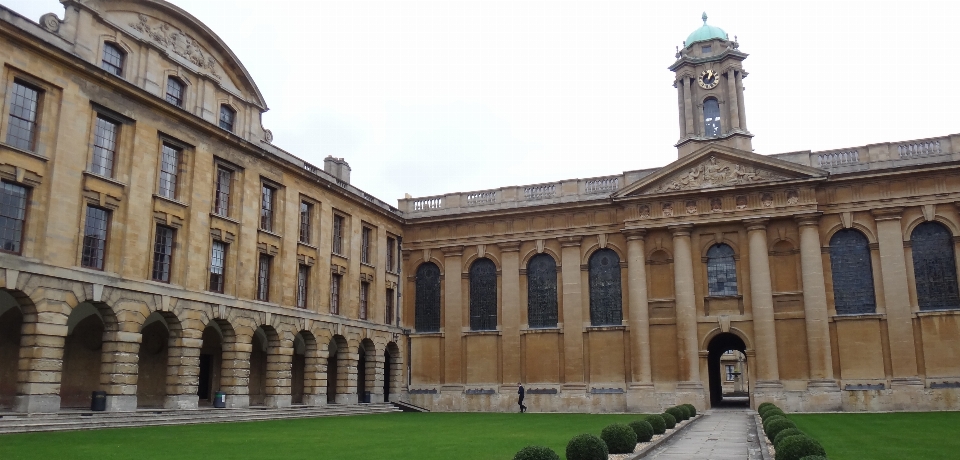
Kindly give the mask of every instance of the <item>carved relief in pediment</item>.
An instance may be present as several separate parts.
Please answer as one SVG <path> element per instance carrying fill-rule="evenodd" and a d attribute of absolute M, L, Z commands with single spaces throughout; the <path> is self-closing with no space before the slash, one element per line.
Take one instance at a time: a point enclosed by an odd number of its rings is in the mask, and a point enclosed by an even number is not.
<path fill-rule="evenodd" d="M 170 24 L 143 14 L 138 14 L 138 22 L 129 23 L 130 27 L 140 32 L 147 38 L 177 55 L 182 57 L 205 71 L 215 79 L 219 81 L 221 77 L 218 71 L 218 66 L 217 62 L 208 51 L 204 49 L 197 40 Z"/>
<path fill-rule="evenodd" d="M 740 185 L 753 183 L 788 179 L 788 177 L 771 171 L 733 162 L 713 156 L 710 156 L 706 161 L 661 180 L 654 186 L 643 192 L 644 194 L 659 193 L 674 191 L 691 190 Z"/>

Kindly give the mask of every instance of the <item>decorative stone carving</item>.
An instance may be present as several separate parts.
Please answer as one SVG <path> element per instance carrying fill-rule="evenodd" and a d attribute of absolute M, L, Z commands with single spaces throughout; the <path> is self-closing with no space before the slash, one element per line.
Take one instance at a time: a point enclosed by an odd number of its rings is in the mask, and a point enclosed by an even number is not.
<path fill-rule="evenodd" d="M 139 22 L 128 24 L 134 29 L 140 32 L 159 45 L 186 59 L 198 67 L 206 71 L 214 78 L 219 81 L 221 77 L 217 71 L 217 62 L 196 40 L 185 33 L 167 23 L 157 20 L 153 20 L 159 24 L 150 26 L 151 18 L 143 14 L 138 14 Z"/>
<path fill-rule="evenodd" d="M 697 205 L 695 201 L 687 201 L 686 204 L 686 210 L 687 214 L 697 214 L 698 208 L 697 210 Z"/>
<path fill-rule="evenodd" d="M 58 33 L 61 23 L 60 19 L 53 13 L 48 13 L 43 15 L 40 19 L 40 25 L 46 30 L 52 33 Z"/>
<path fill-rule="evenodd" d="M 690 190 L 747 184 L 752 183 L 787 179 L 787 177 L 767 170 L 760 169 L 755 167 L 738 164 L 712 156 L 704 162 L 686 171 L 677 173 L 661 181 L 657 186 L 646 193 L 660 193 L 683 190 Z"/>
<path fill-rule="evenodd" d="M 741 195 L 736 197 L 736 208 L 739 210 L 745 209 L 747 207 L 748 203 L 746 196 Z"/>
<path fill-rule="evenodd" d="M 799 200 L 799 196 L 797 191 L 795 190 L 789 190 L 787 193 L 787 204 L 790 205 L 794 205 L 798 204 Z"/>
<path fill-rule="evenodd" d="M 641 218 L 649 218 L 650 216 L 650 209 L 649 205 L 643 204 L 645 205 L 640 205 L 639 210 L 639 214 Z"/>
<path fill-rule="evenodd" d="M 271 130 L 265 128 L 264 133 L 264 138 L 265 142 L 269 143 L 273 143 L 274 137 Z"/>
<path fill-rule="evenodd" d="M 763 207 L 772 207 L 773 205 L 773 198 L 772 194 L 768 193 L 763 193 L 761 196 L 761 202 Z"/>
<path fill-rule="evenodd" d="M 721 212 L 722 210 L 722 200 L 719 198 L 713 198 L 710 202 L 711 212 Z"/>
<path fill-rule="evenodd" d="M 666 217 L 670 217 L 673 216 L 673 210 L 672 203 L 668 202 L 667 203 L 663 203 L 662 208 L 662 215 Z"/>

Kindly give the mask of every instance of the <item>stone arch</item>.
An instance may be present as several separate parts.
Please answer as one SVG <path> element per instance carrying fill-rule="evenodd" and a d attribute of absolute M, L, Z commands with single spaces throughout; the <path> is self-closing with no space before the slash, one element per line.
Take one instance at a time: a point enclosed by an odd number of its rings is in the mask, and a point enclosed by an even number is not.
<path fill-rule="evenodd" d="M 745 350 L 752 353 L 754 349 L 753 343 L 749 336 L 742 330 L 736 327 L 731 327 L 726 332 L 719 327 L 716 327 L 706 334 L 700 344 L 700 352 L 703 353 L 708 351 L 708 346 L 713 339 L 720 334 L 725 333 L 735 334 L 745 345 Z"/>
<path fill-rule="evenodd" d="M 231 323 L 224 319 L 211 319 L 204 316 L 200 319 L 205 325 L 201 334 L 201 346 L 199 352 L 197 387 L 198 404 L 212 405 L 217 392 L 223 392 L 227 395 L 235 395 L 237 365 L 236 360 L 237 335 Z"/>
<path fill-rule="evenodd" d="M 713 406 L 733 404 L 745 406 L 749 406 L 749 397 L 740 399 L 736 401 L 727 401 L 723 394 L 723 379 L 721 374 L 726 370 L 721 369 L 721 362 L 727 351 L 734 351 L 735 361 L 735 372 L 741 372 L 737 378 L 747 380 L 747 366 L 748 346 L 742 335 L 731 330 L 723 333 L 719 329 L 711 332 L 709 340 L 705 340 L 709 386 L 710 404 Z M 749 381 L 741 382 L 743 390 L 749 393 Z M 737 371 L 736 367 L 741 367 Z"/>
<path fill-rule="evenodd" d="M 92 391 L 101 391 L 101 369 L 105 356 L 110 352 L 104 349 L 104 340 L 107 336 L 105 317 L 112 317 L 112 312 L 106 305 L 83 301 L 72 308 L 67 320 L 66 335 L 64 339 L 62 364 L 60 380 L 60 406 L 64 408 L 90 408 Z"/>
<path fill-rule="evenodd" d="M 908 221 L 904 221 L 904 233 L 903 237 L 904 241 L 909 241 L 913 231 L 918 226 L 927 222 L 936 222 L 945 226 L 954 237 L 960 235 L 960 227 L 958 227 L 957 223 L 945 216 L 939 214 L 935 214 L 932 219 L 928 220 L 922 214 Z"/>
<path fill-rule="evenodd" d="M 307 330 L 301 330 L 294 336 L 293 347 L 293 357 L 291 375 L 291 404 L 316 405 L 320 395 L 320 375 L 322 371 L 322 363 L 320 358 L 317 338 L 313 333 Z"/>
<path fill-rule="evenodd" d="M 867 226 L 855 220 L 848 229 L 854 229 L 860 231 L 867 239 L 870 244 L 878 244 L 878 240 L 875 233 Z M 848 228 L 843 226 L 842 222 L 837 222 L 825 229 L 824 233 L 825 241 L 829 242 L 837 232 Z"/>
<path fill-rule="evenodd" d="M 389 402 L 398 398 L 402 384 L 402 355 L 399 347 L 394 341 L 389 341 L 384 349 L 384 365 L 383 390 L 383 398 L 384 402 Z M 395 399 L 390 399 L 392 395 Z"/>
<path fill-rule="evenodd" d="M 382 361 L 382 357 L 377 353 L 377 349 L 373 341 L 369 338 L 364 338 L 360 342 L 357 348 L 357 390 L 358 402 L 363 403 L 377 402 L 374 397 L 375 392 L 379 393 L 376 388 L 377 376 L 377 372 L 382 367 L 377 365 Z"/>
<path fill-rule="evenodd" d="M 292 351 L 292 340 L 273 326 L 260 324 L 253 332 L 251 338 L 250 371 L 248 385 L 248 391 L 251 406 L 259 406 L 282 407 L 289 406 L 289 386 L 283 383 L 290 380 L 290 359 L 292 353 L 283 353 Z"/>
<path fill-rule="evenodd" d="M 627 260 L 626 252 L 616 244 L 608 241 L 602 249 L 597 242 L 585 247 L 581 256 L 581 265 L 585 265 L 589 264 L 589 261 L 598 250 L 610 249 L 616 253 L 622 265 Z"/>
<path fill-rule="evenodd" d="M 743 253 L 742 249 L 738 243 L 724 236 L 718 241 L 714 238 L 701 238 L 700 243 L 700 257 L 702 259 L 707 257 L 707 253 L 713 246 L 721 244 L 729 246 L 733 249 L 736 258 L 739 259 L 741 254 Z"/>
<path fill-rule="evenodd" d="M 27 315 L 36 316 L 31 300 L 20 291 L 0 289 L 0 410 L 12 410 L 15 404 L 17 392 L 19 359 L 21 346 L 21 332 L 25 324 L 24 320 Z M 26 301 L 27 305 L 22 307 L 21 303 Z"/>
<path fill-rule="evenodd" d="M 348 387 L 348 376 L 350 356 L 350 352 L 347 340 L 343 335 L 337 334 L 330 338 L 328 346 L 327 371 L 327 404 L 349 402 Z"/>
<path fill-rule="evenodd" d="M 520 267 L 527 267 L 531 258 L 542 254 L 546 254 L 553 258 L 559 270 L 562 258 L 561 255 L 552 249 L 545 246 L 542 253 L 537 251 L 535 248 L 529 250 L 523 253 L 520 260 Z"/>
<path fill-rule="evenodd" d="M 183 393 L 179 379 L 184 347 L 181 321 L 174 312 L 157 310 L 149 314 L 141 326 L 141 342 L 138 354 L 137 407 L 158 407 L 181 408 L 178 401 Z M 194 384 L 192 393 L 195 399 L 196 386 Z M 197 407 L 195 402 L 187 406 Z"/>

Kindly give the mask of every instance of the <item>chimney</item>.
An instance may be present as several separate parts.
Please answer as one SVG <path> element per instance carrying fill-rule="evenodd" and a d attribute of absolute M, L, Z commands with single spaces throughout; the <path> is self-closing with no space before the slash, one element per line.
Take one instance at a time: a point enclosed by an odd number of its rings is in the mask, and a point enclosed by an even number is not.
<path fill-rule="evenodd" d="M 328 155 L 324 160 L 324 171 L 333 176 L 339 181 L 346 184 L 350 184 L 350 175 L 351 169 L 348 163 L 342 158 L 333 157 Z"/>

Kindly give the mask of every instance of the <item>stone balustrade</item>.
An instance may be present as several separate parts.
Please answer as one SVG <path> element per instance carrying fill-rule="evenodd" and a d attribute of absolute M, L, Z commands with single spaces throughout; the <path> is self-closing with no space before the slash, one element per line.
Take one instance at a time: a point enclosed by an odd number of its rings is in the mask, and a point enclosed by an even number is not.
<path fill-rule="evenodd" d="M 874 144 L 823 151 L 804 151 L 770 155 L 772 157 L 805 165 L 835 171 L 843 171 L 869 169 L 878 169 L 901 166 L 903 161 L 911 161 L 913 165 L 918 162 L 943 161 L 931 157 L 951 155 L 960 155 L 960 133 L 943 137 Z"/>

